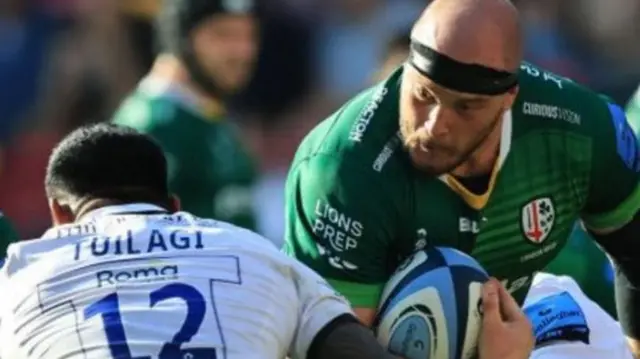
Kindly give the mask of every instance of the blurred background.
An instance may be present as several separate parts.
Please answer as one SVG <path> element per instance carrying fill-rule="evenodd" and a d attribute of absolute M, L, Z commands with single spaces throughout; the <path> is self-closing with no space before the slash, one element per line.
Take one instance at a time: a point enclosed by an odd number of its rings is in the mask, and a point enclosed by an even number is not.
<path fill-rule="evenodd" d="M 108 120 L 124 97 L 131 92 L 153 63 L 155 52 L 152 21 L 158 0 L 0 0 L 0 177 L 0 208 L 11 220 L 22 238 L 38 236 L 50 225 L 42 183 L 49 151 L 60 137 L 80 124 Z M 243 138 L 258 161 L 261 173 L 254 195 L 259 231 L 276 241 L 283 237 L 283 187 L 287 169 L 298 143 L 308 130 L 330 113 L 344 100 L 371 84 L 385 67 L 393 67 L 406 56 L 393 40 L 405 33 L 427 3 L 423 0 L 268 0 L 261 33 L 261 46 L 257 69 L 247 89 L 233 100 L 231 116 L 241 129 Z M 572 78 L 625 104 L 640 81 L 640 0 L 527 0 L 517 1 L 526 29 L 526 57 L 528 61 Z M 572 244 L 581 252 L 582 240 Z M 602 266 L 602 275 L 609 275 L 606 268 Z"/>

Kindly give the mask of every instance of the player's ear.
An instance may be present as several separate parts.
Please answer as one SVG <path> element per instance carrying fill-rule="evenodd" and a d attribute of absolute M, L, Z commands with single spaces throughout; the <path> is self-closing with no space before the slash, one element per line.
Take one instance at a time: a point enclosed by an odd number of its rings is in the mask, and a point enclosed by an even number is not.
<path fill-rule="evenodd" d="M 169 198 L 169 202 L 170 208 L 169 207 L 170 212 L 177 212 L 181 210 L 181 202 L 178 196 L 174 194 L 171 194 Z"/>
<path fill-rule="evenodd" d="M 48 201 L 52 223 L 56 226 L 75 222 L 75 216 L 72 210 L 68 205 L 60 203 L 57 199 L 49 199 Z"/>

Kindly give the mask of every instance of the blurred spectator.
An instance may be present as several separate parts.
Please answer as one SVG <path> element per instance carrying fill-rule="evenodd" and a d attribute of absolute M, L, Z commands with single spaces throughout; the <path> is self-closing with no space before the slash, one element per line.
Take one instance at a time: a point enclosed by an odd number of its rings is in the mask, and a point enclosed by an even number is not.
<path fill-rule="evenodd" d="M 588 82 L 581 63 L 579 63 L 560 27 L 561 23 L 559 19 L 559 3 L 555 0 L 540 0 L 535 2 L 527 1 L 521 1 L 520 12 L 525 32 L 525 59 L 539 66 L 581 82 Z"/>
<path fill-rule="evenodd" d="M 48 61 L 47 55 L 57 28 L 57 24 L 54 18 L 28 1 L 20 0 L 5 0 L 0 2 L 0 79 L 3 85 L 0 89 L 0 112 L 2 116 L 0 123 L 0 147 L 9 140 L 9 136 L 34 118 L 33 107 L 38 98 L 40 87 L 39 79 Z"/>
<path fill-rule="evenodd" d="M 410 29 L 406 31 L 402 31 L 391 37 L 386 46 L 384 52 L 378 65 L 378 71 L 376 71 L 373 77 L 373 83 L 384 80 L 407 60 L 409 54 L 411 39 Z"/>
<path fill-rule="evenodd" d="M 42 99 L 41 118 L 49 125 L 64 133 L 84 123 L 102 121 L 108 119 L 121 100 L 134 86 L 142 71 L 136 66 L 135 57 L 127 37 L 117 2 L 109 0 L 78 1 L 77 6 L 68 9 L 74 21 L 58 38 L 56 46 L 50 56 L 50 71 L 45 83 L 46 88 Z"/>
<path fill-rule="evenodd" d="M 158 48 L 152 25 L 160 0 L 2 0 L 0 7 L 0 78 L 6 86 L 0 89 L 0 109 L 4 115 L 0 123 L 0 207 L 12 218 L 23 235 L 38 234 L 50 222 L 40 188 L 48 151 L 58 137 L 83 122 L 107 120 L 123 98 L 151 68 Z M 260 214 L 259 228 L 271 238 L 281 236 L 282 186 L 294 151 L 304 134 L 335 107 L 336 102 L 352 95 L 394 68 L 406 54 L 401 45 L 386 47 L 390 38 L 408 28 L 426 2 L 421 0 L 263 0 L 268 4 L 260 35 L 262 44 L 255 74 L 246 91 L 235 98 L 229 112 L 243 132 L 241 137 L 257 155 L 264 174 L 253 202 Z M 640 49 L 637 38 L 640 28 L 640 2 L 633 0 L 538 0 L 514 0 L 520 8 L 526 31 L 527 60 L 582 82 L 613 97 L 619 102 L 625 102 L 640 80 Z M 378 73 L 378 59 L 390 59 Z"/>
<path fill-rule="evenodd" d="M 151 68 L 156 55 L 157 45 L 153 32 L 154 24 L 154 20 L 159 8 L 160 0 L 117 0 L 122 15 L 123 25 L 128 36 L 129 40 L 129 45 L 135 50 L 136 54 L 134 59 L 135 63 L 134 65 L 141 70 L 140 76 Z"/>
<path fill-rule="evenodd" d="M 386 1 L 380 0 L 335 0 L 327 2 L 328 12 L 325 16 L 325 22 L 321 27 L 318 34 L 317 55 L 319 79 L 323 91 L 328 95 L 335 98 L 339 102 L 361 90 L 363 85 L 368 82 L 384 50 L 385 45 L 393 34 L 405 29 L 417 18 L 424 7 L 424 3 L 419 1 L 401 0 Z"/>
<path fill-rule="evenodd" d="M 157 31 L 162 50 L 148 75 L 142 79 L 136 89 L 124 102 L 113 118 L 116 123 L 129 126 L 153 136 L 163 146 L 169 167 L 169 184 L 171 191 L 179 196 L 184 210 L 201 217 L 221 219 L 247 228 L 255 228 L 251 192 L 256 176 L 255 163 L 245 147 L 244 139 L 231 122 L 226 107 L 226 100 L 245 86 L 251 76 L 258 52 L 258 25 L 256 14 L 258 9 L 253 2 L 236 3 L 219 0 L 199 0 L 180 2 L 169 0 L 162 2 Z"/>
<path fill-rule="evenodd" d="M 266 126 L 270 126 L 281 120 L 284 113 L 307 95 L 312 85 L 312 62 L 311 57 L 313 45 L 313 36 L 312 31 L 317 22 L 306 18 L 302 8 L 293 9 L 286 3 L 267 7 L 260 20 L 261 24 L 261 48 L 254 77 L 240 97 L 234 101 L 234 109 L 243 115 L 250 115 L 253 120 L 258 120 Z M 272 3 L 284 0 L 271 0 Z M 302 6 L 306 1 L 300 0 Z"/>

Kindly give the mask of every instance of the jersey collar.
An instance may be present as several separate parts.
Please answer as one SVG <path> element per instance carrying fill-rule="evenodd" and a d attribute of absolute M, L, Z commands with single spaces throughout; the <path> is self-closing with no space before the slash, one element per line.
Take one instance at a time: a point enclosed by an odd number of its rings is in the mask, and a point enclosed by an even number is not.
<path fill-rule="evenodd" d="M 500 169 L 504 163 L 509 152 L 510 152 L 512 141 L 513 122 L 512 121 L 512 110 L 508 110 L 504 115 L 502 124 L 500 146 L 499 153 L 496 166 L 496 170 Z"/>
<path fill-rule="evenodd" d="M 79 222 L 86 222 L 95 221 L 102 217 L 114 215 L 125 214 L 130 214 L 150 212 L 167 212 L 166 209 L 156 205 L 144 203 L 134 203 L 130 204 L 107 206 L 93 210 L 89 212 L 82 216 Z"/>
<path fill-rule="evenodd" d="M 149 212 L 168 212 L 163 208 L 152 204 L 144 203 L 133 203 L 131 204 L 107 206 L 88 212 L 79 219 L 76 223 L 76 228 L 80 224 L 94 223 L 101 218 L 108 216 L 124 214 L 146 213 Z M 41 238 L 42 239 L 52 239 L 59 238 L 60 228 L 73 226 L 71 223 L 66 225 L 52 227 L 45 232 Z"/>
<path fill-rule="evenodd" d="M 482 194 L 475 194 L 470 191 L 453 176 L 446 174 L 439 177 L 439 179 L 455 192 L 473 209 L 479 210 L 485 207 L 495 186 L 498 174 L 508 155 L 511 149 L 513 124 L 512 121 L 512 111 L 508 110 L 503 116 L 499 154 L 491 174 L 488 187 L 486 192 Z"/>
<path fill-rule="evenodd" d="M 216 121 L 220 120 L 225 112 L 224 105 L 219 101 L 213 101 L 208 104 L 201 103 L 193 92 L 186 87 L 156 75 L 148 75 L 142 79 L 138 86 L 138 90 L 149 96 L 166 98 L 174 102 L 179 104 L 189 111 L 209 121 Z"/>

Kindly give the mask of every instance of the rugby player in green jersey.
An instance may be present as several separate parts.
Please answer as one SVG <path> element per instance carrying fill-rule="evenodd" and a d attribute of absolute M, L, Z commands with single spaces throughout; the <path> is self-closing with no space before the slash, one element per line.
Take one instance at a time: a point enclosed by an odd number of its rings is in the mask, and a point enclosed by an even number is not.
<path fill-rule="evenodd" d="M 637 142 L 621 107 L 571 81 L 521 61 L 522 41 L 517 11 L 507 0 L 434 0 L 412 29 L 411 55 L 407 63 L 380 84 L 360 94 L 319 125 L 303 140 L 292 163 L 286 186 L 286 251 L 319 272 L 350 300 L 363 323 L 372 323 L 381 289 L 400 260 L 423 246 L 453 246 L 470 253 L 494 276 L 500 279 L 519 301 L 523 300 L 535 272 L 541 270 L 560 252 L 579 218 L 616 264 L 616 290 L 619 318 L 635 350 L 640 331 L 640 282 L 640 217 L 635 217 L 640 205 L 640 165 Z"/>
<path fill-rule="evenodd" d="M 605 255 L 580 226 L 576 226 L 569 239 L 567 244 L 554 259 L 542 271 L 558 275 L 568 275 L 576 280 L 586 295 L 604 309 L 611 315 L 616 317 L 612 283 L 610 279 L 610 264 Z M 382 81 L 393 73 L 410 55 L 410 33 L 401 32 L 390 38 L 380 62 L 379 69 L 375 75 L 376 82 Z"/>
<path fill-rule="evenodd" d="M 0 212 L 0 263 L 5 258 L 7 249 L 10 244 L 19 240 L 18 236 L 12 225 L 2 212 Z"/>
<path fill-rule="evenodd" d="M 150 72 L 122 105 L 113 120 L 117 123 L 133 127 L 156 138 L 164 149 L 169 165 L 169 178 L 171 190 L 181 198 L 183 209 L 199 216 L 216 218 L 249 228 L 255 227 L 251 190 L 257 173 L 254 161 L 249 155 L 233 125 L 226 118 L 223 101 L 231 94 L 241 89 L 249 79 L 257 56 L 258 42 L 256 8 L 252 0 L 235 1 L 223 0 L 165 0 L 161 8 L 157 29 L 162 51 Z"/>

